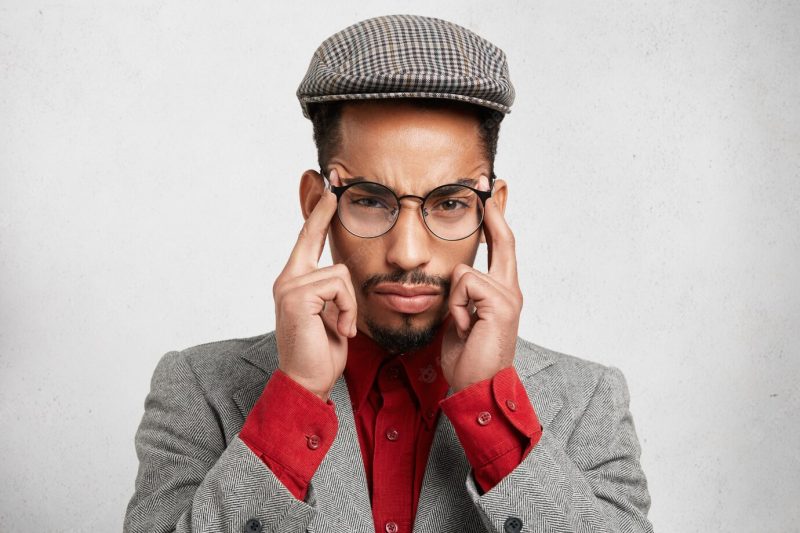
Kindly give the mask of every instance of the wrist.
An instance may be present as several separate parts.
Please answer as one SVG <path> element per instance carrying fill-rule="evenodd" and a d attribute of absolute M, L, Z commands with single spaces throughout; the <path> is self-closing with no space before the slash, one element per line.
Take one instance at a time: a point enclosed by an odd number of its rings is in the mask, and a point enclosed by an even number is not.
<path fill-rule="evenodd" d="M 492 369 L 485 372 L 477 373 L 472 373 L 471 375 L 458 379 L 454 379 L 453 382 L 449 383 L 454 393 L 459 392 L 472 386 L 473 385 L 492 379 L 502 368 Z"/>
<path fill-rule="evenodd" d="M 332 387 L 327 387 L 327 388 L 319 386 L 315 381 L 298 375 L 289 370 L 284 369 L 279 366 L 278 368 L 288 377 L 298 385 L 302 387 L 309 392 L 315 395 L 325 403 L 329 400 Z"/>

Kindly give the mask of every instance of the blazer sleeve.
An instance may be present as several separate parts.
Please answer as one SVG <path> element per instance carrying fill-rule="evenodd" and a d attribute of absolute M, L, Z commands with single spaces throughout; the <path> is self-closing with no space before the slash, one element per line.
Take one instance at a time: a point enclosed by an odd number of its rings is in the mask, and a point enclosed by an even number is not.
<path fill-rule="evenodd" d="M 145 412 L 135 437 L 135 444 L 139 465 L 134 494 L 128 505 L 123 528 L 125 532 L 253 532 L 283 530 L 304 530 L 317 513 L 311 493 L 309 502 L 297 500 L 265 465 L 237 435 L 226 445 L 218 414 L 210 405 L 185 355 L 180 352 L 169 352 L 162 357 L 154 372 L 150 392 L 145 401 Z"/>
<path fill-rule="evenodd" d="M 470 472 L 466 481 L 467 489 L 487 529 L 498 533 L 513 531 L 594 532 L 652 532 L 652 527 L 647 518 L 650 502 L 646 479 L 639 462 L 640 448 L 629 407 L 629 394 L 623 374 L 615 367 L 607 367 L 601 376 L 584 412 L 580 415 L 566 444 L 558 440 L 545 429 L 540 440 L 520 465 L 484 495 L 479 491 Z"/>

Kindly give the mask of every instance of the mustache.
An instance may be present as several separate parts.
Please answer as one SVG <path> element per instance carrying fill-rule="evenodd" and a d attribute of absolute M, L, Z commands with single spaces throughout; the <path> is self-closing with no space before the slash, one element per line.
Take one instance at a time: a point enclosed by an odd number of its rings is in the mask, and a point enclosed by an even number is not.
<path fill-rule="evenodd" d="M 437 275 L 432 275 L 428 274 L 418 269 L 410 271 L 397 270 L 389 273 L 377 274 L 368 277 L 361 285 L 361 290 L 365 294 L 379 283 L 387 282 L 392 283 L 400 283 L 406 285 L 424 285 L 437 287 L 441 288 L 444 295 L 449 294 L 451 282 L 449 278 Z"/>

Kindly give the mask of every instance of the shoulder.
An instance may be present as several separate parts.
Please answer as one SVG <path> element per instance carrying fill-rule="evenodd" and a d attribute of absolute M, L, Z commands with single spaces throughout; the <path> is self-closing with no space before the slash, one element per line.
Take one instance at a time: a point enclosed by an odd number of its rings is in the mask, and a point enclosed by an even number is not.
<path fill-rule="evenodd" d="M 524 338 L 518 337 L 515 364 L 520 375 L 530 376 L 544 370 L 561 374 L 570 381 L 585 382 L 595 382 L 612 367 L 586 359 L 547 348 L 536 344 Z"/>
<path fill-rule="evenodd" d="M 273 358 L 277 365 L 277 352 L 274 346 L 274 332 L 249 337 L 226 339 L 203 343 L 183 349 L 170 351 L 163 355 L 154 373 L 153 380 L 169 379 L 169 381 L 190 379 L 196 381 L 205 392 L 213 396 L 217 391 L 225 394 L 254 382 L 263 384 L 265 373 L 270 373 L 270 363 Z"/>
<path fill-rule="evenodd" d="M 610 395 L 627 402 L 628 394 L 627 386 L 624 376 L 618 368 L 573 355 L 564 353 L 541 346 L 522 338 L 518 338 L 515 365 L 521 378 L 537 388 L 559 396 L 578 410 L 586 406 L 597 395 Z"/>

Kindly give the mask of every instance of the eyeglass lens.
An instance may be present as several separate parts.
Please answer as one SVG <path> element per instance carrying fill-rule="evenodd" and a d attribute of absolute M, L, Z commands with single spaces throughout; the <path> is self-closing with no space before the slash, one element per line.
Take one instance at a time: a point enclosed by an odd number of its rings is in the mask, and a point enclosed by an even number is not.
<path fill-rule="evenodd" d="M 458 240 L 468 237 L 480 226 L 483 218 L 483 204 L 475 192 L 464 186 L 454 184 L 439 187 L 430 193 L 426 198 L 422 208 L 424 220 L 431 232 L 444 240 Z M 401 210 L 396 197 L 391 190 L 379 184 L 371 183 L 358 183 L 348 188 L 343 194 L 339 203 L 339 218 L 347 230 L 360 237 L 375 237 L 386 233 L 393 225 Z"/>

